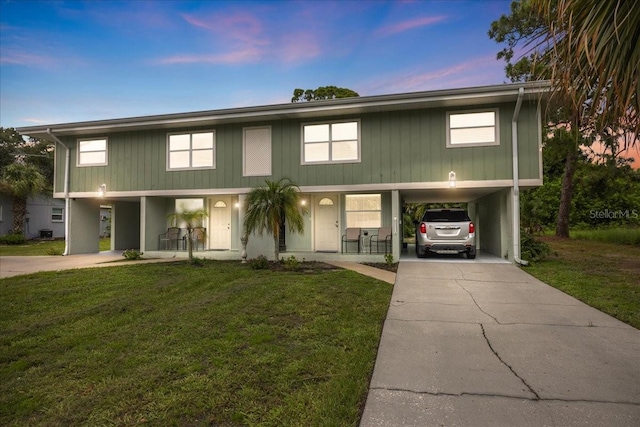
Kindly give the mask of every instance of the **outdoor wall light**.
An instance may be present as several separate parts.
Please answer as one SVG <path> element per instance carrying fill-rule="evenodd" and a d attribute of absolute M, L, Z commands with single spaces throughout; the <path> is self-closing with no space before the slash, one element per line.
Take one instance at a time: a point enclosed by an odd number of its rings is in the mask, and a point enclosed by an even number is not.
<path fill-rule="evenodd" d="M 238 202 L 236 202 L 234 206 L 236 207 L 234 208 L 239 208 L 240 207 L 240 203 Z"/>
<path fill-rule="evenodd" d="M 306 206 L 306 200 L 304 199 L 302 199 L 301 202 L 300 202 L 302 206 Z"/>
<path fill-rule="evenodd" d="M 449 187 L 451 188 L 455 188 L 456 186 L 456 174 L 454 171 L 450 171 L 449 174 Z"/>
<path fill-rule="evenodd" d="M 98 191 L 98 196 L 103 198 L 106 192 L 106 184 L 103 183 L 99 188 Z"/>

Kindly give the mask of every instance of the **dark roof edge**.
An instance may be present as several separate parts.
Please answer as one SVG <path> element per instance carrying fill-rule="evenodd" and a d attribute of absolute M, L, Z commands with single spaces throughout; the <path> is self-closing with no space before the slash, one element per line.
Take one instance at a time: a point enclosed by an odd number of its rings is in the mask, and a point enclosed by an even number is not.
<path fill-rule="evenodd" d="M 233 108 L 192 112 L 145 116 L 43 125 L 21 127 L 15 128 L 19 133 L 27 135 L 31 133 L 41 134 L 46 133 L 49 129 L 53 132 L 89 132 L 94 129 L 129 127 L 133 125 L 145 126 L 175 124 L 198 122 L 209 119 L 215 119 L 222 120 L 226 119 L 253 118 L 258 119 L 262 116 L 284 114 L 298 114 L 303 115 L 307 113 L 349 109 L 353 108 L 395 106 L 405 104 L 426 103 L 450 99 L 481 98 L 492 96 L 510 96 L 517 95 L 519 88 L 524 88 L 527 95 L 541 96 L 550 91 L 550 83 L 546 81 L 527 82 L 440 90 L 384 95 L 368 96 L 321 101 Z"/>

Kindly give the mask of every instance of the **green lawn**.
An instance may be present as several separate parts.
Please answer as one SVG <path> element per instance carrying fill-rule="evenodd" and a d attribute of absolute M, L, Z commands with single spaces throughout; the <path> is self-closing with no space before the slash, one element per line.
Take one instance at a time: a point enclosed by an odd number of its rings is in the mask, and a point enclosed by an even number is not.
<path fill-rule="evenodd" d="M 166 425 L 357 426 L 365 400 L 392 286 L 350 271 L 256 271 L 236 262 L 206 261 L 203 267 L 190 267 L 185 262 L 138 265 L 44 273 L 0 279 L 0 425 L 66 426 L 71 425 Z"/>
<path fill-rule="evenodd" d="M 589 240 L 573 239 L 559 239 L 552 237 L 543 237 L 539 239 L 547 242 L 556 254 L 543 261 L 524 268 L 526 271 L 543 281 L 586 303 L 635 327 L 640 329 L 640 246 L 634 245 L 607 243 Z"/>
<path fill-rule="evenodd" d="M 0 245 L 0 256 L 33 256 L 56 255 L 60 255 L 64 252 L 65 244 L 64 240 L 57 240 L 53 241 L 47 240 L 40 241 L 32 240 L 27 242 L 23 245 Z M 100 238 L 99 251 L 110 251 L 110 238 Z"/>

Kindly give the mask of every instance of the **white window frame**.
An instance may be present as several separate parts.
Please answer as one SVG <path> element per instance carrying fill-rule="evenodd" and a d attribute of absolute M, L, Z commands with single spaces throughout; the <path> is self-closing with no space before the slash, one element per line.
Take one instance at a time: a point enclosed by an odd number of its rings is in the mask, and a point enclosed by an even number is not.
<path fill-rule="evenodd" d="M 349 194 L 345 195 L 345 203 L 344 207 L 346 228 L 350 228 L 352 227 L 359 228 L 363 228 L 367 229 L 378 228 L 382 227 L 382 197 L 381 193 L 374 193 L 368 194 Z M 348 210 L 348 197 L 363 197 L 365 196 L 377 196 L 379 199 L 380 209 L 374 210 Z M 362 212 L 366 213 L 375 212 L 379 212 L 379 223 L 374 226 L 366 226 L 350 224 L 349 221 L 349 213 L 360 213 Z"/>
<path fill-rule="evenodd" d="M 95 138 L 88 138 L 78 139 L 77 146 L 76 167 L 108 166 L 108 137 L 97 137 Z M 105 160 L 104 162 L 96 163 L 81 163 L 81 153 L 87 153 L 89 152 L 104 152 Z M 105 150 L 89 150 L 81 151 L 81 142 L 89 142 L 91 141 L 104 141 L 105 145 Z"/>
<path fill-rule="evenodd" d="M 496 146 L 500 145 L 500 133 L 499 110 L 498 108 L 489 108 L 487 109 L 480 109 L 456 111 L 448 111 L 446 114 L 446 148 L 476 147 L 483 146 Z M 451 133 L 451 116 L 478 113 L 488 113 L 493 111 L 494 115 L 494 140 L 489 142 L 482 141 L 478 142 L 472 142 L 460 143 L 452 142 Z M 487 128 L 492 126 L 468 126 L 466 127 L 458 127 L 453 129 L 464 129 Z"/>
<path fill-rule="evenodd" d="M 216 147 L 216 131 L 212 129 L 210 130 L 205 130 L 185 132 L 178 132 L 168 133 L 166 137 L 166 171 L 204 170 L 216 169 L 216 162 L 217 158 Z M 194 152 L 201 151 L 210 150 L 209 148 L 205 149 L 193 149 L 193 135 L 202 134 L 212 133 L 213 142 L 212 143 L 212 166 L 193 167 L 193 156 Z M 175 151 L 188 151 L 189 155 L 189 167 L 176 167 L 172 168 L 170 162 L 170 153 L 172 152 L 170 149 L 170 137 L 177 135 L 189 135 L 189 150 L 172 150 Z"/>
<path fill-rule="evenodd" d="M 64 207 L 51 206 L 51 222 L 54 223 L 60 223 L 64 222 Z M 54 219 L 54 215 L 57 216 L 58 216 L 58 214 L 54 214 L 55 209 L 56 210 L 59 209 L 60 211 L 60 219 Z"/>
<path fill-rule="evenodd" d="M 346 119 L 344 120 L 328 121 L 310 122 L 301 124 L 301 164 L 305 165 L 330 164 L 361 163 L 361 119 Z M 356 123 L 357 127 L 357 135 L 356 139 L 357 147 L 357 159 L 339 160 L 333 160 L 333 155 L 332 151 L 333 143 L 339 141 L 332 141 L 332 126 L 336 124 L 341 124 L 344 123 Z M 325 161 L 306 161 L 305 156 L 305 148 L 307 144 L 314 144 L 305 142 L 305 126 L 311 126 L 314 125 L 329 125 L 329 140 L 325 142 L 329 144 L 329 159 Z M 315 142 L 318 143 L 325 143 L 323 142 Z"/>
<path fill-rule="evenodd" d="M 271 126 L 257 126 L 255 127 L 247 127 L 243 128 L 243 176 L 249 177 L 250 176 L 272 176 L 272 135 Z M 262 129 L 268 129 L 269 133 L 269 144 L 268 163 L 269 165 L 267 173 L 255 173 L 247 170 L 246 153 L 247 155 L 246 136 L 247 131 L 255 130 L 259 130 Z"/>

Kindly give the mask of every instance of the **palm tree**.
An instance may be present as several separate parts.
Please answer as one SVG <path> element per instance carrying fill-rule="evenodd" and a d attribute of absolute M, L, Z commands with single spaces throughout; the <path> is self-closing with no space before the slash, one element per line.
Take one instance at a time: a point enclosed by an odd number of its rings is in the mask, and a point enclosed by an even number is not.
<path fill-rule="evenodd" d="M 173 221 L 178 221 L 184 223 L 187 230 L 187 246 L 189 263 L 193 265 L 193 233 L 193 229 L 202 225 L 203 218 L 209 214 L 203 209 L 195 209 L 193 210 L 183 210 L 180 212 L 173 213 L 169 215 L 169 219 Z"/>
<path fill-rule="evenodd" d="M 41 193 L 47 188 L 47 183 L 45 178 L 39 170 L 35 166 L 21 163 L 15 163 L 5 167 L 0 180 L 0 191 L 10 196 L 12 200 L 13 224 L 12 233 L 19 234 L 23 234 L 24 230 L 24 224 L 27 211 L 26 206 L 28 197 Z"/>
<path fill-rule="evenodd" d="M 532 9 L 539 13 L 546 22 L 546 29 L 535 41 L 538 45 L 547 44 L 552 46 L 541 59 L 541 64 L 551 77 L 555 91 L 572 101 L 575 110 L 584 112 L 600 129 L 609 127 L 623 118 L 626 125 L 636 133 L 640 130 L 640 83 L 638 67 L 640 60 L 640 2 L 632 0 L 620 1 L 585 0 L 531 0 Z M 637 139 L 629 145 L 638 144 Z"/>
<path fill-rule="evenodd" d="M 244 229 L 244 237 L 256 231 L 261 237 L 265 231 L 274 237 L 274 249 L 275 259 L 279 260 L 279 238 L 281 226 L 286 222 L 291 232 L 304 233 L 304 220 L 303 216 L 307 211 L 305 207 L 301 205 L 299 187 L 287 178 L 282 178 L 278 182 L 266 180 L 264 185 L 253 188 L 248 194 L 245 202 Z"/>

